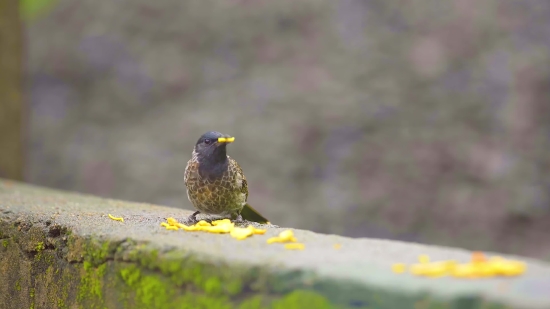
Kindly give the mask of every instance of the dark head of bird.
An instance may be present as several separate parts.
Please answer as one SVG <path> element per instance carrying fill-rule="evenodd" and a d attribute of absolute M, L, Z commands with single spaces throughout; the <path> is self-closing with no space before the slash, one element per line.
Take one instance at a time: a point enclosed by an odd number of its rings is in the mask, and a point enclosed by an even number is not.
<path fill-rule="evenodd" d="M 213 131 L 211 131 L 202 135 L 198 140 L 195 146 L 194 150 L 200 165 L 201 174 L 205 174 L 213 176 L 222 173 L 225 168 L 227 168 L 228 161 L 226 148 L 227 144 L 233 142 L 234 138 L 228 135 Z"/>

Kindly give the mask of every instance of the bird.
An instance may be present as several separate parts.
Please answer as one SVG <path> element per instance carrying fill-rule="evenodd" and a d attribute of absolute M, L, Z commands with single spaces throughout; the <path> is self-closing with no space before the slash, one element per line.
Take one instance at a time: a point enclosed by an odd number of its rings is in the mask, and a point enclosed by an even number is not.
<path fill-rule="evenodd" d="M 197 141 L 192 152 L 192 157 L 188 162 L 185 170 L 184 181 L 186 186 L 188 198 L 196 210 L 186 221 L 197 222 L 196 216 L 200 213 L 228 218 L 237 222 L 252 221 L 265 224 L 270 222 L 247 203 L 248 195 L 248 184 L 242 169 L 236 161 L 227 155 L 227 145 L 235 140 L 233 136 L 214 131 L 205 132 Z"/>

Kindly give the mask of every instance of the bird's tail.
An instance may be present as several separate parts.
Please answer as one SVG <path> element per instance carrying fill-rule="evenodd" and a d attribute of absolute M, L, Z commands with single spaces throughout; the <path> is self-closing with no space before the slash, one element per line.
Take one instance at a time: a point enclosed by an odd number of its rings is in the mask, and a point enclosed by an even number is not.
<path fill-rule="evenodd" d="M 245 204 L 241 212 L 241 215 L 243 219 L 264 224 L 269 224 L 270 222 L 263 216 L 251 206 L 247 203 L 248 204 Z"/>

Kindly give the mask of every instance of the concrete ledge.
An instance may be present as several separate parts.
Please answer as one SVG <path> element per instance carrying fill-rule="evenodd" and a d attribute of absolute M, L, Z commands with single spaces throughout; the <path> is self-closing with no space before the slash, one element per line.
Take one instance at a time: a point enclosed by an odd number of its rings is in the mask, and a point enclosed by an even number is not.
<path fill-rule="evenodd" d="M 527 275 L 512 279 L 457 280 L 452 278 L 428 279 L 393 274 L 389 267 L 396 262 L 413 263 L 419 254 L 427 254 L 436 259 L 469 260 L 470 251 L 372 239 L 353 239 L 332 235 L 323 235 L 297 229 L 294 234 L 307 245 L 304 251 L 286 251 L 279 245 L 266 245 L 266 239 L 279 233 L 282 229 L 270 228 L 266 234 L 239 241 L 225 235 L 165 230 L 158 225 L 167 217 L 184 218 L 189 212 L 171 208 L 104 199 L 44 189 L 8 181 L 0 181 L 0 303 L 11 308 L 331 308 L 550 308 L 550 265 L 527 259 L 521 259 L 529 263 Z M 108 213 L 124 217 L 124 223 L 107 218 Z M 335 243 L 343 244 L 339 251 L 332 248 Z"/>

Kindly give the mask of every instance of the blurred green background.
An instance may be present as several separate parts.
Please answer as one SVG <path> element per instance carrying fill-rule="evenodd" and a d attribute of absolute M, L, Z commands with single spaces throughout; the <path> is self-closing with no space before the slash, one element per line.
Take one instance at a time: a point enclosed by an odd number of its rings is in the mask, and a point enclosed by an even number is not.
<path fill-rule="evenodd" d="M 160 0 L 156 1 L 132 0 L 28 0 L 19 2 L 23 23 L 3 9 L 0 31 L 17 39 L 17 25 L 22 25 L 21 43 L 8 50 L 3 39 L 0 49 L 6 51 L 2 63 L 21 63 L 23 77 L 19 79 L 17 65 L 1 79 L 0 89 L 16 89 L 9 81 L 21 81 L 21 99 L 0 98 L 0 103 L 15 114 L 23 101 L 24 155 L 0 156 L 0 167 L 9 177 L 8 167 L 21 164 L 26 182 L 103 196 L 189 209 L 182 175 L 196 139 L 208 129 L 236 135 L 236 142 L 229 147 L 229 154 L 240 163 L 249 181 L 249 202 L 276 224 L 356 237 L 377 237 L 519 254 L 550 260 L 550 4 L 548 0 L 442 0 L 396 1 L 374 0 Z M 20 124 L 12 121 L 2 139 L 13 136 Z"/>

